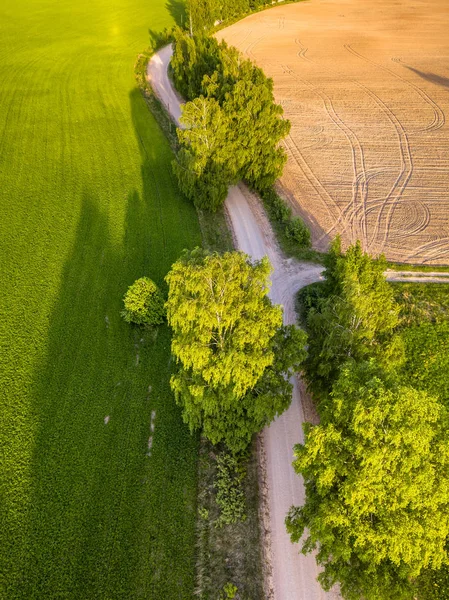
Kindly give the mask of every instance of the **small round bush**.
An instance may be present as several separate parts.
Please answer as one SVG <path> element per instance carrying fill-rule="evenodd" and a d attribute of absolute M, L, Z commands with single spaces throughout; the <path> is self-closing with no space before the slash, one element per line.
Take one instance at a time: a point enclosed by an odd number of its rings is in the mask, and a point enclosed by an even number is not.
<path fill-rule="evenodd" d="M 121 314 L 126 322 L 142 325 L 156 325 L 163 322 L 165 315 L 164 299 L 157 285 L 150 279 L 146 277 L 142 277 L 134 282 L 129 288 L 124 297 L 124 309 Z"/>

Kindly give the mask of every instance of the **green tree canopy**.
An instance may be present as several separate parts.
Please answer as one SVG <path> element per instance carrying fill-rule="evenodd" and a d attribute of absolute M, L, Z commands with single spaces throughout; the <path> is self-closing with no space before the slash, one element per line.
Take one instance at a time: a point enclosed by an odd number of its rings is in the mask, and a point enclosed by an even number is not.
<path fill-rule="evenodd" d="M 293 542 L 298 542 L 306 529 L 308 533 L 302 552 L 318 548 L 317 561 L 325 568 L 319 579 L 326 590 L 339 581 L 344 597 L 353 600 L 413 599 L 412 582 L 424 567 L 439 568 L 445 559 L 445 544 L 449 531 L 449 447 L 447 443 L 448 414 L 443 406 L 426 392 L 384 383 L 377 368 L 371 363 L 350 363 L 344 367 L 331 395 L 331 406 L 324 412 L 320 426 L 305 426 L 305 443 L 295 447 L 295 470 L 305 478 L 306 500 L 304 507 L 293 507 L 286 521 Z"/>
<path fill-rule="evenodd" d="M 307 322 L 310 333 L 309 355 L 306 364 L 306 378 L 310 387 L 318 396 L 328 391 L 338 376 L 341 365 L 351 358 L 357 361 L 375 357 L 386 367 L 392 368 L 403 360 L 403 340 L 393 332 L 399 321 L 399 306 L 394 299 L 394 293 L 383 275 L 386 265 L 384 257 L 374 260 L 363 251 L 359 242 L 348 248 L 346 254 L 341 254 L 339 238 L 331 247 L 326 263 L 325 282 L 325 296 L 318 303 L 318 308 L 309 310 Z"/>
<path fill-rule="evenodd" d="M 220 46 L 215 38 L 210 37 L 202 33 L 192 37 L 185 31 L 179 28 L 175 28 L 174 32 L 173 55 L 171 61 L 171 65 L 175 86 L 185 99 L 192 100 L 204 93 L 202 84 L 205 76 L 211 76 L 220 66 L 221 61 Z"/>
<path fill-rule="evenodd" d="M 215 444 L 223 440 L 232 452 L 245 448 L 253 435 L 289 406 L 291 398 L 291 385 L 287 378 L 298 368 L 304 357 L 305 334 L 294 327 L 282 327 L 282 307 L 272 305 L 268 297 L 270 266 L 267 258 L 252 263 L 244 253 L 209 254 L 197 249 L 185 253 L 168 274 L 169 294 L 167 305 L 168 320 L 173 330 L 172 351 L 180 366 L 170 382 L 183 411 L 183 417 L 192 430 L 202 428 L 206 436 Z"/>
<path fill-rule="evenodd" d="M 187 0 L 186 4 L 188 14 L 194 34 L 210 31 L 213 27 L 216 21 L 222 21 L 234 19 L 241 17 L 265 5 L 272 5 L 272 0 Z"/>
<path fill-rule="evenodd" d="M 142 277 L 134 282 L 128 289 L 124 297 L 124 308 L 121 313 L 125 321 L 129 323 L 153 325 L 159 324 L 163 322 L 165 315 L 164 299 L 162 294 L 156 284 L 149 277 Z"/>
<path fill-rule="evenodd" d="M 233 172 L 227 151 L 228 124 L 221 108 L 215 99 L 202 96 L 184 105 L 181 120 L 186 128 L 177 130 L 178 138 L 182 148 L 173 162 L 173 168 L 178 180 L 181 190 L 200 208 L 215 210 L 223 203 L 227 195 L 228 185 L 233 182 Z"/>
<path fill-rule="evenodd" d="M 290 122 L 282 118 L 283 110 L 274 100 L 272 80 L 267 78 L 262 70 L 243 58 L 237 50 L 204 35 L 189 36 L 181 30 L 175 32 L 174 54 L 172 60 L 174 79 L 179 91 L 189 99 L 183 110 L 182 122 L 186 130 L 178 130 L 178 137 L 181 147 L 177 160 L 172 163 L 181 188 L 199 207 L 216 210 L 225 199 L 228 186 L 242 179 L 248 181 L 254 188 L 261 190 L 271 186 L 281 174 L 286 161 L 286 152 L 278 145 L 290 129 Z"/>
<path fill-rule="evenodd" d="M 235 85 L 231 93 L 227 94 L 223 107 L 224 112 L 227 117 L 229 134 L 228 141 L 230 151 L 237 161 L 239 178 L 248 181 L 253 187 L 263 189 L 274 184 L 276 180 L 282 173 L 287 157 L 284 149 L 279 146 L 280 141 L 289 133 L 291 125 L 289 121 L 282 119 L 283 109 L 274 102 L 272 79 L 266 79 L 260 83 L 254 83 L 250 80 L 241 79 Z"/>

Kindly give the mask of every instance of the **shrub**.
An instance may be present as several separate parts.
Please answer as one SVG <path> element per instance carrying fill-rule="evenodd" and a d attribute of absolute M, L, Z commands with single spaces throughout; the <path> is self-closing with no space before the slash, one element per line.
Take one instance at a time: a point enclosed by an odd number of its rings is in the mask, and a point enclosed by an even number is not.
<path fill-rule="evenodd" d="M 238 590 L 237 586 L 233 585 L 234 584 L 228 582 L 224 586 L 222 591 L 219 597 L 219 600 L 232 600 L 236 598 L 236 593 L 237 595 Z"/>
<path fill-rule="evenodd" d="M 215 482 L 215 486 L 217 490 L 216 501 L 220 508 L 221 512 L 216 524 L 217 527 L 235 523 L 246 519 L 245 497 L 242 485 L 242 481 L 245 474 L 239 466 L 238 459 L 232 454 L 224 453 L 217 458 L 217 473 Z"/>
<path fill-rule="evenodd" d="M 285 231 L 287 237 L 296 241 L 301 247 L 306 248 L 310 247 L 310 232 L 301 219 L 295 216 L 287 225 Z"/>
<path fill-rule="evenodd" d="M 291 210 L 289 206 L 285 203 L 275 191 L 272 187 L 259 191 L 267 209 L 275 220 L 281 224 L 285 224 L 289 223 L 291 216 Z"/>
<path fill-rule="evenodd" d="M 257 190 L 263 201 L 266 210 L 270 219 L 275 224 L 274 228 L 281 237 L 281 246 L 283 241 L 288 241 L 287 247 L 295 246 L 302 250 L 311 248 L 311 238 L 309 230 L 300 217 L 292 217 L 292 210 L 272 187 L 262 188 Z"/>
<path fill-rule="evenodd" d="M 126 322 L 141 325 L 156 325 L 162 323 L 165 316 L 164 298 L 156 284 L 150 279 L 146 277 L 142 277 L 134 282 L 129 288 L 124 297 L 124 308 L 121 313 Z"/>

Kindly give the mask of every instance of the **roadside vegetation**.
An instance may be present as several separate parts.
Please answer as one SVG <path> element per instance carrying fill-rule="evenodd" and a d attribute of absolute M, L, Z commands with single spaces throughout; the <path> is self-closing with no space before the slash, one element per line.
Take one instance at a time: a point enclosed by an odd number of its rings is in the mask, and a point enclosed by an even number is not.
<path fill-rule="evenodd" d="M 159 34 L 153 34 L 152 44 L 143 52 L 139 54 L 134 69 L 135 79 L 148 108 L 152 114 L 169 141 L 172 151 L 176 154 L 180 148 L 176 132 L 176 127 L 164 107 L 154 93 L 152 88 L 147 79 L 146 72 L 149 59 L 158 48 L 172 42 L 174 27 Z M 196 210 L 201 230 L 203 248 L 212 251 L 225 252 L 234 249 L 232 235 L 229 229 L 222 206 L 214 212 L 200 209 L 197 205 Z"/>
<path fill-rule="evenodd" d="M 172 125 L 145 80 L 144 73 L 148 52 L 141 55 L 136 65 L 136 77 L 149 106 L 162 124 L 177 154 L 175 169 L 181 189 L 193 200 L 197 209 L 203 234 L 203 247 L 211 252 L 227 252 L 232 245 L 223 217 L 222 205 L 229 184 L 237 181 L 243 176 L 245 159 L 250 167 L 273 183 L 281 171 L 285 158 L 277 143 L 267 144 L 253 132 L 259 144 L 259 162 L 249 165 L 256 144 L 252 143 L 253 149 L 239 150 L 241 142 L 250 139 L 242 124 L 230 145 L 227 139 L 231 132 L 231 113 L 236 118 L 244 103 L 251 100 L 251 92 L 256 95 L 260 84 L 265 100 L 246 115 L 244 123 L 257 119 L 264 110 L 272 120 L 274 132 L 277 124 L 286 132 L 289 123 L 279 121 L 280 108 L 273 104 L 272 82 L 266 79 L 262 72 L 246 60 L 247 86 L 253 86 L 239 99 L 235 93 L 233 109 L 229 100 L 226 115 L 218 102 L 225 99 L 218 85 L 224 83 L 231 92 L 237 86 L 240 57 L 236 51 L 205 36 L 192 39 L 179 29 L 172 32 L 190 56 L 186 63 L 181 53 L 177 73 L 183 72 L 186 88 L 181 91 L 195 100 L 185 108 L 192 113 L 189 133 L 178 130 L 177 140 L 173 136 Z M 249 456 L 246 449 L 254 434 L 290 404 L 291 387 L 285 377 L 293 368 L 297 370 L 304 355 L 302 333 L 295 328 L 279 328 L 269 345 L 279 358 L 275 363 L 265 370 L 264 377 L 255 377 L 256 385 L 242 396 L 232 391 L 230 385 L 215 390 L 204 378 L 207 368 L 195 372 L 182 366 L 172 380 L 179 404 L 183 407 L 184 418 L 193 430 L 200 430 L 216 443 L 221 440 L 230 449 L 241 473 L 253 473 L 241 483 L 250 520 L 239 519 L 232 523 L 217 518 L 216 522 L 224 525 L 212 535 L 200 535 L 198 551 L 200 562 L 206 557 L 209 570 L 214 576 L 204 577 L 204 569 L 198 568 L 198 595 L 205 598 L 226 597 L 230 593 L 243 597 L 262 597 L 261 546 L 247 543 L 259 536 L 258 521 L 258 474 L 254 443 Z M 271 207 L 270 218 L 277 223 L 277 231 L 291 248 L 310 248 L 310 234 L 300 219 L 295 219 L 271 186 L 264 185 L 263 189 L 266 205 Z M 221 503 L 226 515 L 233 505 L 228 495 L 220 496 L 216 480 L 208 484 L 207 473 L 216 473 L 215 456 L 219 465 L 221 452 L 203 439 L 200 452 L 210 460 L 199 474 L 199 489 L 204 491 L 212 514 Z M 194 97 L 202 84 L 194 89 L 194 80 L 205 79 L 201 62 L 211 60 L 202 46 L 213 49 L 215 60 L 221 61 L 221 73 L 212 71 L 208 94 L 216 103 L 211 103 Z M 215 151 L 222 142 L 223 157 L 230 161 L 232 151 L 240 151 L 240 155 L 232 156 L 234 173 L 220 184 L 215 164 L 211 166 L 208 144 L 212 140 Z M 193 381 L 205 390 L 203 401 L 191 392 Z M 224 63 L 228 59 L 235 60 L 234 75 L 228 77 Z M 217 127 L 227 120 L 225 136 L 215 140 Z M 179 329 L 185 337 L 189 337 L 187 323 L 180 318 Z M 210 399 L 215 397 L 217 414 L 214 420 L 210 418 L 211 406 Z M 236 410 L 239 399 L 250 409 L 256 406 L 257 410 Z M 207 514 L 202 509 L 199 521 L 199 530 L 204 531 L 202 515 Z M 229 574 L 229 564 L 238 565 L 232 578 Z M 272 172 L 263 165 L 269 165 L 269 157 L 274 158 Z M 263 135 L 263 119 L 259 119 L 259 136 Z M 161 43 L 173 34 L 168 33 L 156 42 Z M 228 359 L 218 365 L 226 371 Z M 178 281 L 186 281 L 185 273 L 181 272 Z M 199 311 L 195 322 L 205 316 Z M 202 54 L 196 51 L 196 43 L 201 47 Z M 171 74 L 176 80 L 176 67 Z M 205 451 L 205 447 L 212 448 L 211 452 Z M 242 554 L 243 546 L 249 551 Z M 232 588 L 237 582 L 237 591 Z M 245 352 L 250 350 L 246 344 Z"/>
<path fill-rule="evenodd" d="M 302 546 L 304 553 L 318 547 L 318 560 L 325 569 L 319 580 L 326 589 L 339 582 L 344 597 L 353 600 L 363 598 L 375 600 L 447 598 L 446 540 L 449 532 L 449 486 L 447 438 L 448 418 L 447 373 L 448 305 L 446 285 L 387 284 L 382 274 L 385 267 L 383 259 L 374 261 L 356 244 L 343 255 L 337 239 L 326 259 L 326 282 L 304 288 L 299 294 L 300 316 L 309 333 L 309 355 L 305 364 L 305 375 L 319 409 L 320 425 L 305 427 L 305 443 L 296 447 L 295 469 L 305 477 L 307 496 L 305 506 L 292 508 L 287 519 L 287 526 L 293 541 L 298 542 L 306 527 L 310 533 Z"/>
<path fill-rule="evenodd" d="M 197 575 L 196 588 L 198 597 L 204 600 L 217 600 L 227 584 L 234 585 L 238 591 L 237 598 L 264 599 L 264 569 L 261 553 L 261 529 L 259 523 L 259 469 L 256 439 L 245 452 L 237 457 L 232 455 L 221 445 L 215 446 L 205 440 L 200 448 L 197 536 Z"/>
<path fill-rule="evenodd" d="M 195 34 L 209 32 L 218 26 L 227 25 L 252 13 L 265 8 L 270 8 L 278 3 L 271 0 L 227 0 L 223 1 L 215 0 L 187 0 L 186 5 L 187 13 L 186 28 Z M 278 0 L 284 5 L 290 1 L 299 1 L 297 0 Z"/>
<path fill-rule="evenodd" d="M 401 371 L 401 376 L 404 381 L 408 381 L 416 388 L 425 390 L 438 397 L 449 410 L 449 284 L 405 284 L 400 283 L 392 285 L 401 308 L 402 324 L 402 336 L 404 341 L 406 359 Z"/>
<path fill-rule="evenodd" d="M 263 189 L 273 185 L 282 172 L 286 159 L 286 153 L 278 144 L 289 131 L 290 123 L 282 118 L 282 108 L 273 101 L 273 82 L 248 60 L 244 60 L 237 50 L 204 35 L 191 37 L 184 31 L 179 29 L 175 31 L 174 52 L 171 63 L 175 85 L 182 95 L 189 101 L 184 107 L 181 121 L 186 127 L 178 132 L 181 149 L 174 166 L 180 187 L 198 206 L 213 211 L 225 201 L 229 185 L 245 180 L 254 188 Z"/>
<path fill-rule="evenodd" d="M 168 321 L 173 330 L 172 351 L 178 363 L 178 369 L 171 379 L 171 386 L 183 411 L 183 417 L 191 431 L 200 430 L 214 444 L 222 443 L 234 454 L 247 450 L 253 436 L 289 407 L 292 391 L 291 376 L 299 371 L 305 356 L 306 335 L 297 326 L 282 326 L 282 308 L 272 304 L 268 297 L 271 268 L 267 258 L 252 263 L 244 253 L 210 254 L 198 248 L 190 253 L 186 252 L 173 266 L 166 278 L 169 286 L 167 309 Z"/>
<path fill-rule="evenodd" d="M 258 192 L 280 247 L 286 256 L 292 257 L 301 260 L 306 260 L 319 263 L 323 261 L 324 255 L 311 247 L 311 236 L 310 231 L 301 218 L 293 215 L 290 207 L 279 195 L 274 186 Z"/>
<path fill-rule="evenodd" d="M 171 64 L 173 79 L 178 90 L 188 101 L 183 109 L 182 122 L 186 129 L 176 131 L 181 148 L 173 165 L 181 189 L 199 207 L 207 211 L 216 211 L 224 202 L 229 186 L 243 180 L 262 197 L 270 219 L 283 249 L 293 256 L 316 259 L 316 253 L 311 251 L 310 232 L 299 217 L 293 217 L 291 210 L 274 190 L 274 184 L 281 174 L 286 161 L 286 153 L 278 144 L 289 133 L 290 123 L 282 117 L 282 108 L 274 102 L 273 83 L 262 71 L 233 48 L 203 33 L 191 36 L 180 28 L 174 31 L 174 53 Z"/>

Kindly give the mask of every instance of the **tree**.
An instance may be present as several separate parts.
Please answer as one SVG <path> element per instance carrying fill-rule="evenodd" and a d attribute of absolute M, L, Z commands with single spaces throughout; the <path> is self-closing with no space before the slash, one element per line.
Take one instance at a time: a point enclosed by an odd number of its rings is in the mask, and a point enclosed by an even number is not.
<path fill-rule="evenodd" d="M 276 180 L 282 173 L 287 157 L 284 149 L 279 146 L 280 141 L 289 133 L 291 124 L 288 120 L 282 119 L 283 109 L 274 102 L 272 80 L 265 77 L 261 83 L 255 83 L 249 79 L 240 79 L 233 88 L 232 92 L 228 94 L 223 104 L 223 110 L 229 122 L 228 129 L 229 133 L 228 141 L 232 154 L 236 157 L 240 176 L 256 189 L 264 189 L 274 184 Z"/>
<path fill-rule="evenodd" d="M 124 308 L 121 313 L 125 321 L 129 323 L 155 325 L 162 323 L 165 316 L 164 299 L 157 285 L 150 279 L 146 277 L 142 277 L 134 282 L 128 289 L 124 297 Z"/>
<path fill-rule="evenodd" d="M 201 96 L 184 106 L 181 120 L 186 128 L 177 130 L 178 139 L 181 145 L 181 149 L 176 160 L 173 161 L 173 169 L 178 179 L 179 186 L 183 193 L 200 208 L 214 211 L 222 205 L 227 195 L 228 186 L 233 180 L 234 174 L 232 168 L 232 163 L 228 160 L 227 145 L 227 122 L 219 105 L 215 99 Z"/>
<path fill-rule="evenodd" d="M 204 93 L 202 85 L 203 79 L 207 75 L 211 76 L 219 67 L 221 62 L 220 51 L 220 47 L 225 44 L 224 42 L 219 45 L 215 38 L 207 36 L 203 33 L 199 33 L 191 37 L 188 32 L 176 27 L 174 31 L 173 55 L 171 61 L 171 66 L 176 89 L 188 100 L 192 100 Z"/>
<path fill-rule="evenodd" d="M 395 302 L 393 290 L 384 278 L 385 259 L 374 260 L 362 250 L 359 242 L 349 248 L 344 256 L 341 252 L 339 238 L 332 247 L 327 260 L 325 291 L 327 295 L 318 302 L 318 308 L 310 310 L 307 317 L 307 323 L 310 334 L 309 354 L 306 363 L 306 376 L 310 389 L 318 396 L 325 394 L 331 387 L 338 376 L 341 365 L 351 358 L 357 361 L 375 357 L 386 367 L 393 368 L 400 364 L 404 357 L 403 341 L 399 335 L 394 335 L 394 331 L 399 322 L 399 305 Z"/>
<path fill-rule="evenodd" d="M 245 449 L 253 435 L 289 406 L 291 395 L 291 385 L 287 378 L 298 368 L 304 356 L 305 334 L 293 327 L 282 328 L 282 307 L 272 305 L 268 298 L 270 266 L 267 258 L 252 263 L 244 253 L 208 254 L 199 249 L 185 253 L 173 266 L 167 277 L 169 292 L 167 307 L 168 320 L 173 330 L 172 351 L 178 362 L 178 369 L 170 381 L 178 403 L 182 406 L 184 419 L 193 430 L 202 428 L 205 435 L 214 444 L 223 440 L 232 452 Z"/>
<path fill-rule="evenodd" d="M 179 28 L 175 33 L 174 53 L 172 63 L 174 80 L 178 90 L 190 100 L 184 107 L 182 119 L 185 130 L 177 130 L 181 149 L 173 166 L 181 189 L 197 206 L 215 211 L 225 200 L 228 186 L 244 178 L 254 189 L 263 190 L 272 185 L 281 174 L 286 161 L 286 152 L 278 145 L 290 129 L 290 123 L 282 118 L 282 107 L 274 103 L 273 82 L 265 76 L 262 70 L 243 58 L 237 50 L 204 35 L 189 36 Z M 293 234 L 299 235 L 299 227 Z"/>
<path fill-rule="evenodd" d="M 352 361 L 344 367 L 331 395 L 331 404 L 323 414 L 320 426 L 305 426 L 305 444 L 295 446 L 294 469 L 305 479 L 306 499 L 303 507 L 292 507 L 287 518 L 287 527 L 293 542 L 298 542 L 306 529 L 308 533 L 302 548 L 304 554 L 318 547 L 317 562 L 325 568 L 319 579 L 326 590 L 339 581 L 344 598 L 352 600 L 413 599 L 413 582 L 423 568 L 438 569 L 445 560 L 445 544 L 449 531 L 449 447 L 447 443 L 448 413 L 438 401 L 424 392 L 408 387 L 398 387 L 390 380 L 383 381 L 382 370 L 373 362 L 357 364 Z"/>

